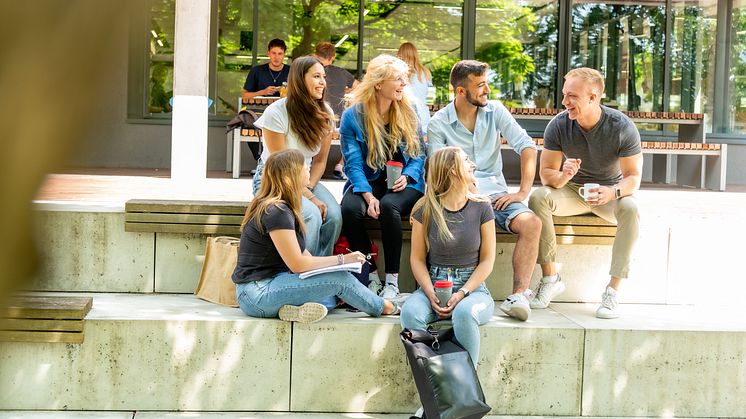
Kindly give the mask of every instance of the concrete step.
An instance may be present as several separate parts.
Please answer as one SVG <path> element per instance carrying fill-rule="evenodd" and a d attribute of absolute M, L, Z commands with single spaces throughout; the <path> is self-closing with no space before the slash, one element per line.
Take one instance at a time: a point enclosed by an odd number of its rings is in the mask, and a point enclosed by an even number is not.
<path fill-rule="evenodd" d="M 404 414 L 363 414 L 359 413 L 345 414 L 323 413 L 295 413 L 237 412 L 180 412 L 182 413 L 136 411 L 124 412 L 107 412 L 103 411 L 95 412 L 37 411 L 10 411 L 8 412 L 0 412 L 0 419 L 75 419 L 79 418 L 114 419 L 146 419 L 169 418 L 226 419 L 277 419 L 294 418 L 317 419 L 409 419 L 410 415 Z M 549 416 L 499 416 L 489 415 L 484 419 L 549 419 Z M 593 417 L 563 416 L 562 419 L 622 419 L 611 417 Z M 674 416 L 669 419 L 676 419 Z"/>
<path fill-rule="evenodd" d="M 75 204 L 37 205 L 36 222 L 41 264 L 37 279 L 29 288 L 46 291 L 161 293 L 192 293 L 197 286 L 207 236 L 196 234 L 135 233 L 124 231 L 124 215 L 120 207 L 102 208 L 98 206 Z M 746 223 L 735 224 L 731 218 L 720 220 L 713 216 L 702 217 L 708 227 L 698 227 L 690 220 L 654 213 L 643 218 L 639 243 L 632 262 L 631 275 L 619 297 L 625 303 L 674 304 L 699 304 L 704 287 L 710 287 L 701 279 L 718 276 L 720 287 L 734 291 L 725 302 L 735 305 L 746 305 L 746 285 L 737 274 L 734 264 L 719 261 L 738 260 L 740 247 L 721 245 L 727 237 L 746 237 Z M 598 302 L 608 278 L 611 246 L 585 245 L 559 245 L 558 260 L 564 262 L 559 266 L 568 289 L 556 299 L 561 302 Z M 512 291 L 512 273 L 511 262 L 514 244 L 498 242 L 495 266 L 487 283 L 495 299 L 501 300 Z M 404 293 L 413 290 L 415 285 L 409 266 L 409 241 L 403 245 L 400 287 Z M 532 287 L 541 279 L 538 266 L 534 271 Z"/>
<path fill-rule="evenodd" d="M 320 323 L 306 325 L 246 317 L 240 310 L 210 304 L 188 295 L 130 294 L 85 294 L 93 297 L 93 308 L 86 319 L 83 344 L 0 343 L 0 410 L 181 411 L 339 412 L 411 414 L 418 406 L 418 400 L 399 337 L 398 317 L 371 318 L 362 314 L 336 310 Z M 553 304 L 548 310 L 535 310 L 527 323 L 515 321 L 497 311 L 490 322 L 482 328 L 482 350 L 477 369 L 489 404 L 497 415 L 591 416 L 746 417 L 746 407 L 740 397 L 746 390 L 746 310 L 668 305 L 622 305 L 620 319 L 602 320 L 594 318 L 595 304 Z"/>

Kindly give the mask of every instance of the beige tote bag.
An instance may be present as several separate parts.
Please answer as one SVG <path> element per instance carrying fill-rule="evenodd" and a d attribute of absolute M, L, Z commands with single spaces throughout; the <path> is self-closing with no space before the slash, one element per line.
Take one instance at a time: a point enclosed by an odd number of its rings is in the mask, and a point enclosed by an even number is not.
<path fill-rule="evenodd" d="M 240 239 L 230 237 L 220 236 L 218 237 L 208 237 L 206 246 L 205 257 L 198 285 L 194 293 L 197 297 L 210 302 L 231 307 L 238 307 L 236 299 L 236 289 L 231 277 L 236 265 Z"/>

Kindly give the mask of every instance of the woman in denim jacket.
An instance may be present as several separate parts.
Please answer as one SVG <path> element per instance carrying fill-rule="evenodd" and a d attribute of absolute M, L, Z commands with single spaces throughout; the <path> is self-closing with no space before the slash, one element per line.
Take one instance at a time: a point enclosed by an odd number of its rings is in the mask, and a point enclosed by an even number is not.
<path fill-rule="evenodd" d="M 425 159 L 422 133 L 416 113 L 404 89 L 408 83 L 408 65 L 394 56 L 381 55 L 370 61 L 363 81 L 354 92 L 350 107 L 342 115 L 340 128 L 341 148 L 345 161 L 345 171 L 348 179 L 341 205 L 344 231 L 352 249 L 366 254 L 370 253 L 370 239 L 363 223 L 363 218 L 370 217 L 381 222 L 383 249 L 386 261 L 385 272 L 385 287 L 381 284 L 375 263 L 371 267 L 369 289 L 385 298 L 394 298 L 399 294 L 398 279 L 402 242 L 402 230 L 401 217 L 409 214 L 414 204 L 423 194 L 425 187 L 423 168 Z M 402 173 L 393 181 L 393 188 L 388 189 L 386 163 L 393 160 L 403 165 Z"/>

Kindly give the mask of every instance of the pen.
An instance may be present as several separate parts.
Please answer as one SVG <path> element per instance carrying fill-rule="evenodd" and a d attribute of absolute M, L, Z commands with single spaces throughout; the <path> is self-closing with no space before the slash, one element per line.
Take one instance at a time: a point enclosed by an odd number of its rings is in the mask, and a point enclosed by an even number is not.
<path fill-rule="evenodd" d="M 370 259 L 373 256 L 378 254 L 376 253 L 369 253 L 365 255 L 366 259 Z M 348 252 L 352 253 L 353 251 L 351 249 L 347 248 L 345 248 Z M 366 260 L 366 263 L 370 264 L 370 262 Z"/>

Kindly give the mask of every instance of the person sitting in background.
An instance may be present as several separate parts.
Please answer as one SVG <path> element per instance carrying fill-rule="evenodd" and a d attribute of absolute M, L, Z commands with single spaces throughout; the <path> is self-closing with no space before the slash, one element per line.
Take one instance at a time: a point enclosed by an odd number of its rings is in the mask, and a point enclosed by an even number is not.
<path fill-rule="evenodd" d="M 385 287 L 381 284 L 374 261 L 371 265 L 369 288 L 385 298 L 393 298 L 399 294 L 398 279 L 403 235 L 401 217 L 410 213 L 412 207 L 425 191 L 424 170 L 424 143 L 417 117 L 404 90 L 407 83 L 408 66 L 401 59 L 388 55 L 380 55 L 369 62 L 364 80 L 353 92 L 352 105 L 344 111 L 340 125 L 341 148 L 345 161 L 345 171 L 349 179 L 345 184 L 342 204 L 343 228 L 353 250 L 370 253 L 371 242 L 364 223 L 366 216 L 380 220 L 385 261 Z M 390 180 L 391 188 L 387 181 L 387 162 L 392 160 L 402 167 L 401 174 Z"/>
<path fill-rule="evenodd" d="M 323 319 L 328 311 L 324 305 L 313 302 L 338 296 L 348 304 L 372 316 L 399 314 L 398 305 L 375 295 L 347 271 L 328 272 L 301 279 L 298 273 L 310 270 L 355 262 L 365 262 L 367 257 L 358 251 L 342 255 L 315 257 L 305 249 L 305 228 L 301 213 L 301 192 L 309 186 L 310 173 L 303 154 L 297 150 L 283 150 L 273 154 L 267 159 L 264 169 L 264 180 L 246 212 L 241 225 L 242 230 L 236 266 L 231 278 L 236 284 L 237 300 L 242 311 L 249 316 L 266 318 L 278 317 L 283 320 L 310 323 Z"/>
<path fill-rule="evenodd" d="M 475 367 L 479 359 L 480 335 L 478 327 L 491 319 L 494 309 L 494 301 L 484 282 L 492 271 L 495 258 L 495 227 L 494 216 L 489 200 L 486 196 L 476 195 L 474 172 L 476 166 L 460 148 L 447 146 L 429 156 L 426 194 L 415 205 L 413 211 L 410 261 L 413 274 L 419 286 L 402 307 L 401 326 L 407 329 L 426 329 L 428 324 L 441 319 L 452 318 L 456 339 L 468 352 Z M 448 301 L 440 301 L 435 293 L 434 285 L 437 280 L 452 281 L 454 291 Z"/>
<path fill-rule="evenodd" d="M 426 135 L 430 117 L 429 109 L 426 100 L 428 88 L 432 86 L 432 77 L 430 72 L 421 62 L 417 49 L 413 43 L 409 42 L 405 42 L 400 45 L 397 53 L 397 57 L 403 60 L 409 67 L 409 71 L 408 75 L 409 79 L 409 89 L 415 102 L 415 107 L 422 126 L 423 133 Z"/>
<path fill-rule="evenodd" d="M 268 44 L 268 52 L 269 62 L 264 64 L 252 67 L 247 77 L 242 90 L 242 101 L 245 105 L 250 100 L 257 96 L 279 96 L 279 90 L 282 85 L 287 82 L 290 66 L 283 63 L 287 47 L 284 41 L 280 39 L 272 39 Z M 260 144 L 255 142 L 247 142 L 248 146 L 254 158 L 258 162 L 261 151 Z"/>
<path fill-rule="evenodd" d="M 316 57 L 309 56 L 296 59 L 290 71 L 287 97 L 280 99 L 268 106 L 254 125 L 262 129 L 262 139 L 264 150 L 257 166 L 257 172 L 253 179 L 255 193 L 259 192 L 263 177 L 263 166 L 271 154 L 286 149 L 297 149 L 302 153 L 311 169 L 311 178 L 308 187 L 302 190 L 303 196 L 301 201 L 303 221 L 306 227 L 306 245 L 311 254 L 318 256 L 327 256 L 331 254 L 342 227 L 342 219 L 340 207 L 335 198 L 320 181 L 326 166 L 334 125 L 332 111 L 323 99 L 326 84 L 324 68 Z"/>
<path fill-rule="evenodd" d="M 333 65 L 336 58 L 336 48 L 331 42 L 321 42 L 316 45 L 315 52 L 320 61 L 324 66 L 327 77 L 327 86 L 325 98 L 330 105 L 336 117 L 340 118 L 345 108 L 345 102 L 344 98 L 345 94 L 351 92 L 360 82 L 348 71 L 340 67 Z M 338 179 L 346 180 L 344 173 L 344 159 L 342 156 L 334 168 L 334 176 Z"/>

